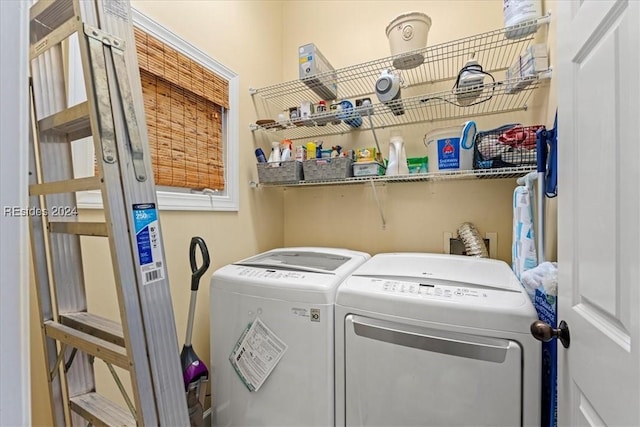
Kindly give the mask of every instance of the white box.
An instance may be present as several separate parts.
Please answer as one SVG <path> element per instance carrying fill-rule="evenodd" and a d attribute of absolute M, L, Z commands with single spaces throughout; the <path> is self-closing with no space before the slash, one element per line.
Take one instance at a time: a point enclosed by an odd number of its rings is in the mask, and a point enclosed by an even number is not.
<path fill-rule="evenodd" d="M 528 46 L 525 50 L 521 55 L 523 57 L 527 59 L 531 57 L 536 58 L 543 57 L 547 57 L 547 45 L 540 43 L 542 44 L 535 44 Z"/>
<path fill-rule="evenodd" d="M 299 49 L 299 76 L 302 81 L 322 99 L 327 100 L 332 100 L 337 99 L 337 75 L 334 69 L 313 43 L 302 45 Z"/>
<path fill-rule="evenodd" d="M 362 176 L 376 176 L 384 174 L 384 170 L 385 170 L 384 166 L 379 163 L 374 161 L 375 162 L 361 162 L 353 163 L 353 176 L 357 177 Z"/>
<path fill-rule="evenodd" d="M 314 112 L 314 107 L 311 101 L 303 101 L 301 102 L 300 111 L 300 117 L 303 118 L 310 118 L 311 116 Z"/>
<path fill-rule="evenodd" d="M 548 70 L 548 58 L 546 55 L 546 46 L 541 44 L 531 46 L 526 50 L 524 54 L 519 56 L 509 69 L 506 72 L 506 93 L 515 93 L 527 86 L 534 80 L 538 73 Z M 541 56 L 535 56 L 543 53 L 545 53 Z"/>
<path fill-rule="evenodd" d="M 521 63 L 520 74 L 521 78 L 527 77 L 534 76 L 541 72 L 548 70 L 548 57 L 531 57 L 525 61 L 524 57 Z"/>

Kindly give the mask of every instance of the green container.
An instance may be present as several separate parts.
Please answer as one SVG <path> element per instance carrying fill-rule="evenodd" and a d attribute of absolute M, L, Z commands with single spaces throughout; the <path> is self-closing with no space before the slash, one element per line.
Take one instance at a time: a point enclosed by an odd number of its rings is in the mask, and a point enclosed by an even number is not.
<path fill-rule="evenodd" d="M 428 158 L 426 155 L 425 157 L 413 158 L 409 158 L 407 159 L 409 171 L 410 174 L 424 173 L 428 173 Z"/>

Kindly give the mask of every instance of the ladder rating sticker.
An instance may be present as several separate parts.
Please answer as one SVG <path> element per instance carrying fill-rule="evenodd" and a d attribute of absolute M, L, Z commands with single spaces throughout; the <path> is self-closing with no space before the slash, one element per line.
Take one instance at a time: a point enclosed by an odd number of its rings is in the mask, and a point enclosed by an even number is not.
<path fill-rule="evenodd" d="M 237 343 L 229 358 L 232 365 L 242 381 L 251 393 L 258 391 L 277 365 L 286 351 L 288 346 L 277 336 L 257 317 L 244 331 Z"/>
<path fill-rule="evenodd" d="M 137 245 L 143 282 L 144 285 L 164 279 L 164 273 L 161 243 L 158 226 L 158 214 L 154 203 L 133 204 L 133 211 Z"/>
<path fill-rule="evenodd" d="M 129 17 L 128 9 L 129 5 L 127 1 L 123 0 L 110 0 L 103 3 L 103 9 L 106 13 L 118 18 L 128 21 Z"/>

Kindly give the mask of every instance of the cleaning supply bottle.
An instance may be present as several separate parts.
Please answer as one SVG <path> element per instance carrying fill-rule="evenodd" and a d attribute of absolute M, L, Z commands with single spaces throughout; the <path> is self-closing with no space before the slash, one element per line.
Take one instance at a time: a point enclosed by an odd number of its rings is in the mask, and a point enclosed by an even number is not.
<path fill-rule="evenodd" d="M 398 175 L 405 175 L 409 173 L 407 160 L 403 138 L 400 136 L 395 136 L 391 138 L 389 145 L 389 161 L 385 175 L 389 176 Z"/>
<path fill-rule="evenodd" d="M 315 159 L 316 157 L 316 146 L 315 142 L 311 141 L 306 144 L 306 148 L 307 159 Z"/>
<path fill-rule="evenodd" d="M 267 162 L 266 156 L 261 148 L 257 148 L 255 151 L 256 158 L 259 163 L 262 163 Z"/>
<path fill-rule="evenodd" d="M 283 161 L 287 161 L 291 160 L 292 141 L 288 140 L 283 140 L 284 145 L 284 149 L 282 150 L 281 159 Z"/>
<path fill-rule="evenodd" d="M 276 141 L 271 142 L 272 147 L 271 154 L 269 158 L 269 162 L 280 162 L 281 160 L 280 143 Z"/>

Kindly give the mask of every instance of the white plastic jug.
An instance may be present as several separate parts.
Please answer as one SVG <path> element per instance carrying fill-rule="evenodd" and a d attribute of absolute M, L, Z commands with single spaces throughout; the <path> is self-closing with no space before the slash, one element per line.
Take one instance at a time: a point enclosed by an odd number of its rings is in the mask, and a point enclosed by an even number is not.
<path fill-rule="evenodd" d="M 509 39 L 517 39 L 536 32 L 538 27 L 534 25 L 523 28 L 517 28 L 517 25 L 522 23 L 542 17 L 542 0 L 503 0 L 504 23 L 507 28 L 505 31 L 505 37 Z M 509 27 L 515 26 L 514 29 Z"/>
<path fill-rule="evenodd" d="M 424 143 L 427 148 L 429 161 L 429 172 L 443 171 L 470 170 L 473 168 L 473 149 L 476 132 L 476 125 L 474 121 L 468 121 L 462 125 L 445 128 L 436 129 L 430 132 L 425 136 Z"/>
<path fill-rule="evenodd" d="M 409 172 L 407 160 L 404 143 L 402 137 L 395 136 L 391 138 L 389 145 L 389 163 L 388 163 L 385 175 L 390 176 L 410 174 Z"/>

